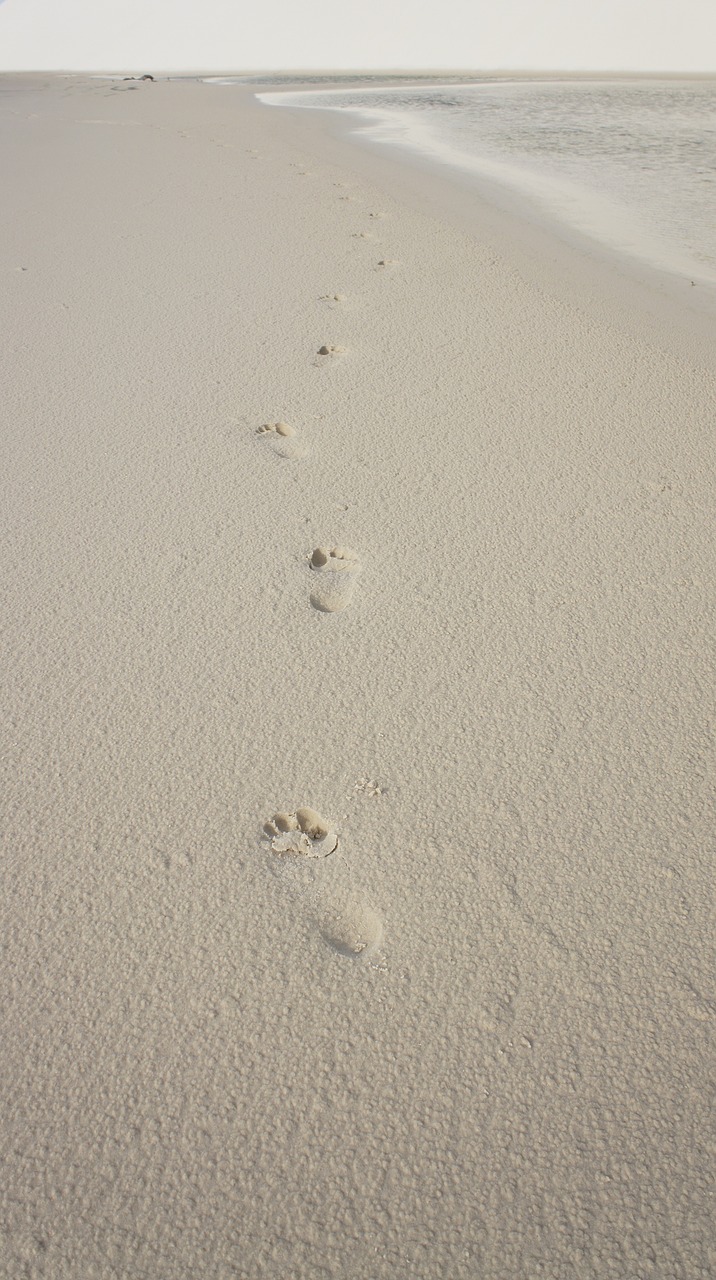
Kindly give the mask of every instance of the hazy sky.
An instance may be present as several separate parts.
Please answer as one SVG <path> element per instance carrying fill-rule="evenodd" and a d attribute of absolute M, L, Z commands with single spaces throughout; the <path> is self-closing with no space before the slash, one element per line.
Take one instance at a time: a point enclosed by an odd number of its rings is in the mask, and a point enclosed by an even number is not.
<path fill-rule="evenodd" d="M 136 69 L 147 70 L 208 69 L 223 70 L 299 68 L 491 68 L 716 70 L 716 0 L 359 0 L 160 0 L 0 0 L 0 69 Z"/>

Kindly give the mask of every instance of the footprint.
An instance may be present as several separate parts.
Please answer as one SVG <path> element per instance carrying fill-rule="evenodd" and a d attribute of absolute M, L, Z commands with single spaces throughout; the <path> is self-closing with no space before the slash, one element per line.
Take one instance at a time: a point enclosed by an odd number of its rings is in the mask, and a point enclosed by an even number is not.
<path fill-rule="evenodd" d="M 318 577 L 317 585 L 310 595 L 310 604 L 320 612 L 330 613 L 344 610 L 351 601 L 355 587 L 355 583 L 362 566 L 359 557 L 348 547 L 316 547 L 312 553 L 309 564 L 310 568 Z"/>
<path fill-rule="evenodd" d="M 306 445 L 296 439 L 297 433 L 296 429 L 288 423 L 281 421 L 279 422 L 262 424 L 257 430 L 257 434 L 264 436 L 278 437 L 274 452 L 281 457 L 291 459 L 297 459 L 306 456 L 308 450 Z"/>
<path fill-rule="evenodd" d="M 366 795 L 372 797 L 379 797 L 385 794 L 386 788 L 380 786 L 378 782 L 372 778 L 364 776 L 356 781 L 353 790 L 356 793 Z"/>
<path fill-rule="evenodd" d="M 271 838 L 271 849 L 278 857 L 299 858 L 324 858 L 335 852 L 338 846 L 338 835 L 324 819 L 314 810 L 308 807 L 302 807 L 294 812 L 278 812 L 264 826 L 264 833 Z"/>
<path fill-rule="evenodd" d="M 323 344 L 318 350 L 317 354 L 321 356 L 331 356 L 345 353 L 346 348 L 342 346 L 329 344 Z"/>
<path fill-rule="evenodd" d="M 386 259 L 379 260 L 377 265 L 381 268 L 385 268 L 399 265 L 399 261 L 391 258 L 384 258 Z"/>
<path fill-rule="evenodd" d="M 383 922 L 377 913 L 357 894 L 348 889 L 339 889 L 334 885 L 330 890 L 317 894 L 313 912 L 314 922 L 325 942 L 339 953 L 356 958 L 362 957 L 368 959 L 375 956 L 383 940 L 384 934 Z"/>
<path fill-rule="evenodd" d="M 342 955 L 375 963 L 384 936 L 383 920 L 353 885 L 348 867 L 338 849 L 338 837 L 331 824 L 310 808 L 304 807 L 292 812 L 280 812 L 264 825 L 264 832 L 270 842 L 274 870 L 293 899 L 328 946 Z"/>
<path fill-rule="evenodd" d="M 325 300 L 331 302 L 344 302 L 346 299 L 346 295 L 341 293 L 336 293 L 334 294 L 320 295 L 319 300 Z"/>
<path fill-rule="evenodd" d="M 281 437 L 286 438 L 293 438 L 296 434 L 296 430 L 288 423 L 281 421 L 276 423 L 270 423 L 262 424 L 258 429 L 258 434 L 265 434 L 274 432 Z"/>
<path fill-rule="evenodd" d="M 387 216 L 384 212 L 372 212 L 368 214 L 369 218 L 378 220 L 383 219 Z"/>
<path fill-rule="evenodd" d="M 360 231 L 352 234 L 352 238 L 359 238 L 368 240 L 373 239 L 373 237 L 370 232 Z"/>

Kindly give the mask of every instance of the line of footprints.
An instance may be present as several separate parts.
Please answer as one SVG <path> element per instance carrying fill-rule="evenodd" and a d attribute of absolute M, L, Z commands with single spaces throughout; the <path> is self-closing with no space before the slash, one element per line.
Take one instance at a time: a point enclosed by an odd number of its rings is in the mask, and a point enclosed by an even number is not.
<path fill-rule="evenodd" d="M 332 824 L 310 807 L 304 805 L 292 812 L 278 811 L 263 827 L 264 835 L 270 844 L 273 866 L 328 945 L 341 954 L 369 960 L 374 966 L 378 961 L 384 932 L 382 920 L 352 883 L 349 868 L 341 856 L 339 835 Z M 315 580 L 309 597 L 311 606 L 321 613 L 339 613 L 351 603 L 362 562 L 356 552 L 345 546 L 316 546 L 309 559 L 308 566 Z M 259 425 L 258 434 L 273 441 L 278 456 L 295 460 L 305 456 L 307 450 L 294 426 L 284 421 Z M 325 343 L 317 349 L 318 362 L 345 354 L 343 346 Z M 347 300 L 343 293 L 325 295 L 321 300 L 339 304 Z M 376 264 L 380 270 L 397 265 L 396 260 L 384 258 Z M 370 233 L 357 232 L 354 238 L 371 239 Z M 383 213 L 371 213 L 371 219 L 383 219 Z"/>

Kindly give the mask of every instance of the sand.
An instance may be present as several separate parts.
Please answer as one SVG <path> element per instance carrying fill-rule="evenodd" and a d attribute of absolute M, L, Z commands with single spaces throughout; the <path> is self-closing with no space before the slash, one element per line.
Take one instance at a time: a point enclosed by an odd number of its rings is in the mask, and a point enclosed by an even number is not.
<path fill-rule="evenodd" d="M 641 308 L 619 275 L 591 262 L 592 292 L 565 250 L 543 238 L 534 253 L 473 197 L 440 208 L 428 177 L 350 145 L 318 114 L 259 106 L 246 89 L 183 83 L 124 86 L 91 79 L 4 78 L 0 98 L 2 320 L 3 806 L 0 1104 L 0 1275 L 54 1280 L 343 1277 L 347 1280 L 700 1277 L 712 1275 L 708 1076 L 714 1014 L 710 941 L 714 798 L 714 493 L 716 364 L 674 303 Z"/>

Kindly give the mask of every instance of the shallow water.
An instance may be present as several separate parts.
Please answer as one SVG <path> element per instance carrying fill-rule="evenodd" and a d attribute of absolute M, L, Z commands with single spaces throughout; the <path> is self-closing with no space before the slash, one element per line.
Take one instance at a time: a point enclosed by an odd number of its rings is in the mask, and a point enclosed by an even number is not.
<path fill-rule="evenodd" d="M 528 199 L 533 209 L 595 241 L 673 273 L 716 285 L 716 80 L 534 82 L 503 81 L 483 83 L 259 94 L 262 101 L 275 105 L 329 108 L 353 114 L 363 135 L 382 144 L 405 147 L 448 165 L 469 180 L 487 179 Z"/>

